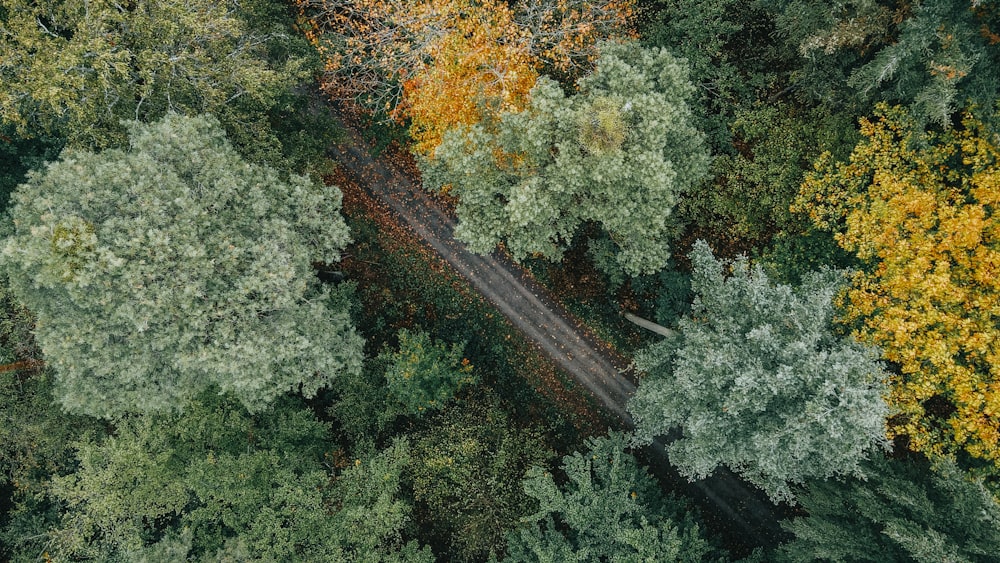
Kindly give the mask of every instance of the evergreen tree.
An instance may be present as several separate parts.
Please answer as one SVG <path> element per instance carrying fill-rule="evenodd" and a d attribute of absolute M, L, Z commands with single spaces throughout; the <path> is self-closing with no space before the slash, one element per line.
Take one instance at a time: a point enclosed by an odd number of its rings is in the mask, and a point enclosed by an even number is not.
<path fill-rule="evenodd" d="M 489 252 L 502 242 L 517 261 L 536 254 L 557 261 L 581 224 L 590 220 L 601 225 L 617 247 L 617 266 L 632 276 L 662 269 L 670 255 L 669 243 L 678 226 L 672 212 L 681 194 L 705 176 L 708 158 L 701 134 L 691 126 L 691 112 L 685 100 L 692 91 L 684 66 L 665 51 L 644 49 L 635 44 L 604 45 L 595 72 L 579 81 L 580 93 L 568 97 L 555 81 L 542 77 L 531 91 L 530 105 L 524 112 L 504 114 L 497 123 L 475 125 L 450 132 L 431 158 L 422 162 L 425 185 L 431 189 L 448 188 L 458 199 L 456 236 L 477 252 Z"/>
<path fill-rule="evenodd" d="M 794 540 L 782 546 L 777 554 L 781 560 L 802 562 L 825 561 L 868 561 L 882 563 L 915 561 L 925 563 L 946 561 L 981 562 L 995 561 L 1000 549 L 1000 506 L 980 482 L 972 481 L 950 462 L 942 462 L 932 470 L 925 462 L 873 460 L 865 472 L 869 477 L 864 480 L 813 482 L 799 499 L 808 516 L 784 522 L 782 526 L 795 535 Z"/>
<path fill-rule="evenodd" d="M 89 558 L 113 561 L 154 560 L 157 555 L 176 553 L 177 559 L 261 561 L 317 560 L 334 561 L 431 561 L 429 553 L 403 541 L 401 531 L 408 519 L 409 507 L 398 499 L 401 472 L 409 460 L 406 443 L 397 443 L 384 452 L 352 462 L 332 480 L 322 463 L 331 450 L 326 426 L 293 399 L 279 401 L 266 412 L 251 416 L 235 401 L 210 390 L 186 405 L 183 414 L 134 415 L 118 420 L 114 435 L 103 440 L 83 440 L 78 446 L 79 469 L 68 475 L 53 477 L 49 494 L 64 506 L 60 523 L 48 532 L 47 551 L 55 560 Z"/>
<path fill-rule="evenodd" d="M 38 316 L 35 334 L 48 363 L 56 370 L 58 400 L 69 411 L 109 417 L 126 411 L 161 411 L 178 408 L 188 399 L 214 383 L 255 410 L 292 388 L 310 397 L 339 373 L 360 370 L 362 341 L 352 327 L 342 295 L 319 287 L 311 268 L 312 261 L 336 262 L 350 235 L 339 213 L 340 191 L 322 190 L 303 177 L 282 178 L 269 168 L 247 164 L 231 148 L 214 119 L 170 116 L 153 125 L 133 124 L 130 149 L 90 153 L 66 149 L 61 160 L 34 174 L 14 194 L 14 233 L 3 242 L 2 259 L 17 298 Z"/>
<path fill-rule="evenodd" d="M 658 485 L 630 454 L 624 453 L 625 437 L 614 433 L 606 438 L 588 438 L 586 452 L 577 452 L 564 458 L 562 468 L 565 478 L 558 483 L 552 474 L 536 466 L 529 471 L 523 483 L 526 493 L 539 504 L 539 510 L 524 519 L 527 525 L 509 537 L 507 561 L 511 563 L 544 562 L 661 561 L 700 562 L 712 555 L 713 550 L 700 534 L 698 526 L 677 501 L 664 497 Z"/>
<path fill-rule="evenodd" d="M 638 367 L 648 373 L 628 406 L 636 422 L 636 440 L 646 443 L 679 427 L 681 436 L 666 447 L 671 462 L 688 478 L 704 478 L 720 465 L 726 465 L 763 489 L 773 500 L 793 500 L 790 483 L 802 483 L 809 478 L 861 473 L 859 463 L 871 452 L 887 447 L 883 422 L 888 410 L 880 394 L 884 391 L 884 375 L 873 350 L 835 334 L 831 325 L 833 313 L 832 297 L 843 284 L 843 273 L 827 270 L 806 276 L 800 288 L 772 284 L 760 266 L 751 267 L 744 257 L 730 264 L 716 260 L 707 244 L 699 240 L 690 255 L 693 266 L 692 288 L 696 296 L 690 313 L 678 323 L 678 336 L 653 345 L 635 360 Z M 726 267 L 733 269 L 728 280 L 725 275 Z"/>
<path fill-rule="evenodd" d="M 908 105 L 920 123 L 932 122 L 948 127 L 954 114 L 971 103 L 984 108 L 993 108 L 1000 94 L 1000 84 L 995 71 L 1000 61 L 1000 12 L 994 3 L 977 0 L 927 0 L 914 2 L 898 1 L 850 0 L 831 5 L 823 0 L 762 0 L 762 4 L 774 13 L 777 26 L 792 48 L 797 49 L 803 62 L 795 84 L 810 97 L 865 113 L 872 102 L 880 101 Z"/>

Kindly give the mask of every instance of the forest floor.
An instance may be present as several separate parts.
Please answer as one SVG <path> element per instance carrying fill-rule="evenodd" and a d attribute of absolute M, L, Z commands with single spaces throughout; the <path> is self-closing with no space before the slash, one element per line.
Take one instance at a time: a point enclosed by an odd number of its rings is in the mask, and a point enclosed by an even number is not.
<path fill-rule="evenodd" d="M 584 387 L 628 429 L 633 425 L 625 405 L 635 391 L 637 380 L 629 361 L 595 336 L 524 270 L 498 250 L 487 256 L 474 254 L 452 236 L 456 222 L 446 203 L 429 194 L 421 187 L 412 163 L 391 152 L 373 158 L 369 147 L 356 130 L 346 127 L 347 139 L 331 149 L 330 156 L 371 195 L 385 203 L 402 222 L 437 253 L 562 369 Z M 781 533 L 776 520 L 783 515 L 761 493 L 728 472 L 719 471 L 709 479 L 690 484 L 685 492 L 699 498 L 706 512 L 714 513 L 715 529 L 745 545 L 770 545 Z M 672 474 L 670 481 L 681 481 L 666 462 L 662 443 L 654 443 L 647 456 L 658 471 Z"/>

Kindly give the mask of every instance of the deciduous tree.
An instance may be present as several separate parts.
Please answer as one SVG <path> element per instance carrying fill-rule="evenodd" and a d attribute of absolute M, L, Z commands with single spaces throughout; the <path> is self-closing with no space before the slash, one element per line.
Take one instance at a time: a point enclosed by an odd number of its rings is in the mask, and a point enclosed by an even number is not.
<path fill-rule="evenodd" d="M 345 304 L 330 290 L 320 289 L 311 268 L 311 261 L 336 262 L 350 235 L 339 213 L 340 193 L 336 188 L 321 189 L 302 176 L 282 177 L 270 168 L 248 164 L 231 148 L 215 120 L 171 115 L 153 125 L 132 124 L 130 149 L 92 153 L 66 149 L 61 159 L 32 176 L 14 195 L 14 234 L 3 242 L 2 263 L 9 273 L 15 296 L 39 317 L 34 331 L 48 363 L 57 371 L 57 397 L 67 410 L 107 417 L 126 411 L 162 411 L 180 407 L 185 401 L 212 384 L 232 393 L 252 409 L 260 409 L 275 397 L 293 388 L 310 397 L 340 372 L 360 370 L 362 340 L 353 330 Z"/>
<path fill-rule="evenodd" d="M 350 100 L 398 119 L 411 118 L 416 151 L 430 155 L 445 130 L 460 124 L 472 124 L 501 111 L 518 111 L 526 105 L 527 93 L 541 69 L 574 76 L 589 68 L 599 40 L 626 37 L 633 4 L 632 0 L 602 0 L 597 2 L 536 0 L 501 2 L 493 0 L 438 0 L 424 3 L 410 0 L 297 0 L 303 26 L 327 62 L 324 86 L 332 98 Z"/>
<path fill-rule="evenodd" d="M 997 321 L 1000 294 L 1000 222 L 994 209 L 1000 197 L 1000 146 L 993 131 L 967 114 L 962 127 L 924 137 L 916 131 L 917 125 L 903 109 L 882 107 L 875 120 L 861 120 L 863 137 L 848 162 L 837 163 L 827 156 L 818 163 L 816 172 L 803 184 L 798 205 L 809 211 L 818 226 L 835 230 L 839 243 L 871 266 L 857 275 L 843 302 L 845 321 L 855 327 L 858 339 L 881 346 L 886 359 L 898 365 L 899 372 L 892 377 L 889 401 L 895 412 L 889 429 L 892 436 L 906 436 L 909 447 L 932 456 L 962 451 L 1000 465 L 1000 326 Z"/>
<path fill-rule="evenodd" d="M 617 246 L 617 264 L 631 275 L 657 271 L 670 256 L 669 241 L 677 227 L 672 211 L 682 193 L 704 176 L 709 159 L 700 133 L 692 127 L 686 99 L 691 89 L 683 64 L 663 50 L 646 50 L 636 45 L 604 45 L 595 72 L 579 81 L 580 93 L 568 97 L 554 81 L 542 76 L 532 90 L 529 108 L 522 112 L 504 114 L 497 123 L 469 126 L 448 134 L 433 158 L 422 161 L 425 185 L 430 189 L 448 188 L 458 199 L 456 236 L 477 252 L 489 252 L 502 242 L 517 261 L 534 254 L 558 260 L 583 221 L 599 222 Z"/>
<path fill-rule="evenodd" d="M 760 266 L 751 266 L 744 257 L 730 263 L 717 261 L 705 242 L 699 241 L 690 255 L 693 266 L 692 288 L 696 296 L 690 313 L 678 323 L 678 337 L 655 344 L 636 359 L 636 365 L 647 373 L 628 407 L 636 422 L 636 440 L 646 443 L 677 428 L 681 436 L 667 445 L 668 458 L 687 478 L 704 478 L 720 465 L 726 465 L 763 489 L 773 500 L 794 500 L 790 484 L 801 484 L 808 479 L 860 473 L 860 461 L 886 447 L 884 420 L 888 410 L 882 397 L 885 377 L 874 350 L 834 333 L 832 297 L 844 285 L 843 273 L 829 270 L 806 276 L 801 287 L 772 284 Z"/>
<path fill-rule="evenodd" d="M 527 498 L 520 487 L 519 478 L 532 465 L 547 462 L 551 454 L 535 430 L 521 428 L 495 403 L 465 403 L 440 413 L 429 428 L 413 437 L 412 462 L 409 472 L 418 520 L 441 556 L 450 561 L 479 561 L 502 551 L 507 535 L 526 511 Z"/>
<path fill-rule="evenodd" d="M 330 407 L 330 412 L 339 419 L 342 427 L 355 442 L 377 438 L 400 416 L 419 417 L 444 408 L 463 386 L 474 384 L 478 379 L 469 360 L 462 357 L 464 343 L 449 344 L 432 339 L 429 334 L 421 330 L 411 331 L 402 328 L 398 333 L 398 350 L 385 349 L 376 357 L 367 362 L 364 370 L 360 373 L 338 378 L 334 386 L 340 398 Z"/>
<path fill-rule="evenodd" d="M 278 141 L 268 138 L 267 112 L 287 90 L 310 75 L 309 46 L 291 34 L 287 21 L 277 20 L 268 0 L 231 3 L 197 0 L 182 3 L 166 0 L 140 0 L 122 3 L 109 0 L 54 0 L 41 3 L 22 0 L 0 1 L 0 104 L 0 118 L 17 126 L 20 133 L 47 134 L 68 138 L 74 146 L 99 148 L 124 145 L 127 138 L 121 120 L 153 121 L 171 111 L 191 115 L 208 112 L 219 115 L 243 145 Z"/>
<path fill-rule="evenodd" d="M 327 441 L 328 429 L 293 399 L 279 401 L 268 412 L 250 416 L 236 400 L 208 391 L 187 404 L 183 414 L 130 416 L 117 421 L 115 435 L 102 440 L 84 440 L 78 447 L 79 468 L 69 475 L 53 477 L 50 494 L 65 507 L 59 525 L 49 531 L 48 551 L 54 559 L 87 558 L 122 561 L 135 554 L 155 555 L 173 552 L 179 559 L 220 560 L 431 561 L 430 553 L 402 540 L 401 531 L 408 518 L 409 506 L 398 499 L 401 471 L 409 460 L 407 444 L 398 442 L 382 453 L 352 461 L 332 479 L 321 463 L 334 446 Z"/>

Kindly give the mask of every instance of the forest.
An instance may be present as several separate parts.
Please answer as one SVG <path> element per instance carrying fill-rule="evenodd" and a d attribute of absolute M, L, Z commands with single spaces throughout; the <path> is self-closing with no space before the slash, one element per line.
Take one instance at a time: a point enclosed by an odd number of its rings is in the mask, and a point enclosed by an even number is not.
<path fill-rule="evenodd" d="M 523 562 L 996 562 L 1000 556 L 1000 217 L 1000 53 L 1000 3 L 980 0 L 0 0 L 0 561 Z M 628 398 L 602 397 L 559 351 L 570 339 L 604 359 Z M 488 287 L 487 272 L 510 280 L 524 295 Z"/>

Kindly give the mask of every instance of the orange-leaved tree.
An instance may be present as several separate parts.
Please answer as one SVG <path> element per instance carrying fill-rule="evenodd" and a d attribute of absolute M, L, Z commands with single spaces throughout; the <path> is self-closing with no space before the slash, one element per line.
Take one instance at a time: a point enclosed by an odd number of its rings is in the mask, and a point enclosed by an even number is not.
<path fill-rule="evenodd" d="M 803 185 L 796 207 L 808 211 L 817 225 L 838 231 L 837 241 L 869 264 L 868 270 L 857 273 L 852 286 L 842 297 L 844 320 L 854 328 L 859 339 L 881 346 L 885 358 L 899 366 L 888 399 L 896 413 L 889 421 L 890 437 L 904 436 L 910 448 L 934 457 L 964 452 L 1000 467 L 1000 223 L 1000 152 L 997 134 L 967 113 L 961 126 L 937 133 L 916 133 L 913 120 L 901 108 L 879 107 L 876 121 L 861 120 L 863 138 L 847 163 L 833 163 L 827 156 Z"/>
<path fill-rule="evenodd" d="M 429 156 L 440 143 L 445 131 L 459 125 L 470 125 L 480 121 L 484 113 L 517 112 L 526 108 L 529 92 L 537 77 L 538 59 L 525 50 L 510 44 L 509 39 L 522 35 L 505 3 L 491 0 L 480 0 L 478 8 L 470 11 L 467 17 L 457 19 L 447 33 L 429 44 L 427 51 L 429 62 L 414 77 L 403 83 L 403 98 L 399 110 L 411 119 L 410 134 L 414 141 L 413 150 Z M 456 4 L 466 0 L 453 0 Z"/>
<path fill-rule="evenodd" d="M 634 0 L 517 0 L 510 2 L 495 0 L 295 0 L 300 12 L 300 25 L 326 61 L 323 88 L 333 99 L 348 100 L 397 120 L 411 119 L 411 132 L 417 143 L 414 150 L 430 155 L 445 130 L 459 124 L 474 124 L 488 115 L 525 108 L 528 93 L 540 71 L 573 77 L 592 67 L 598 41 L 629 37 Z"/>

